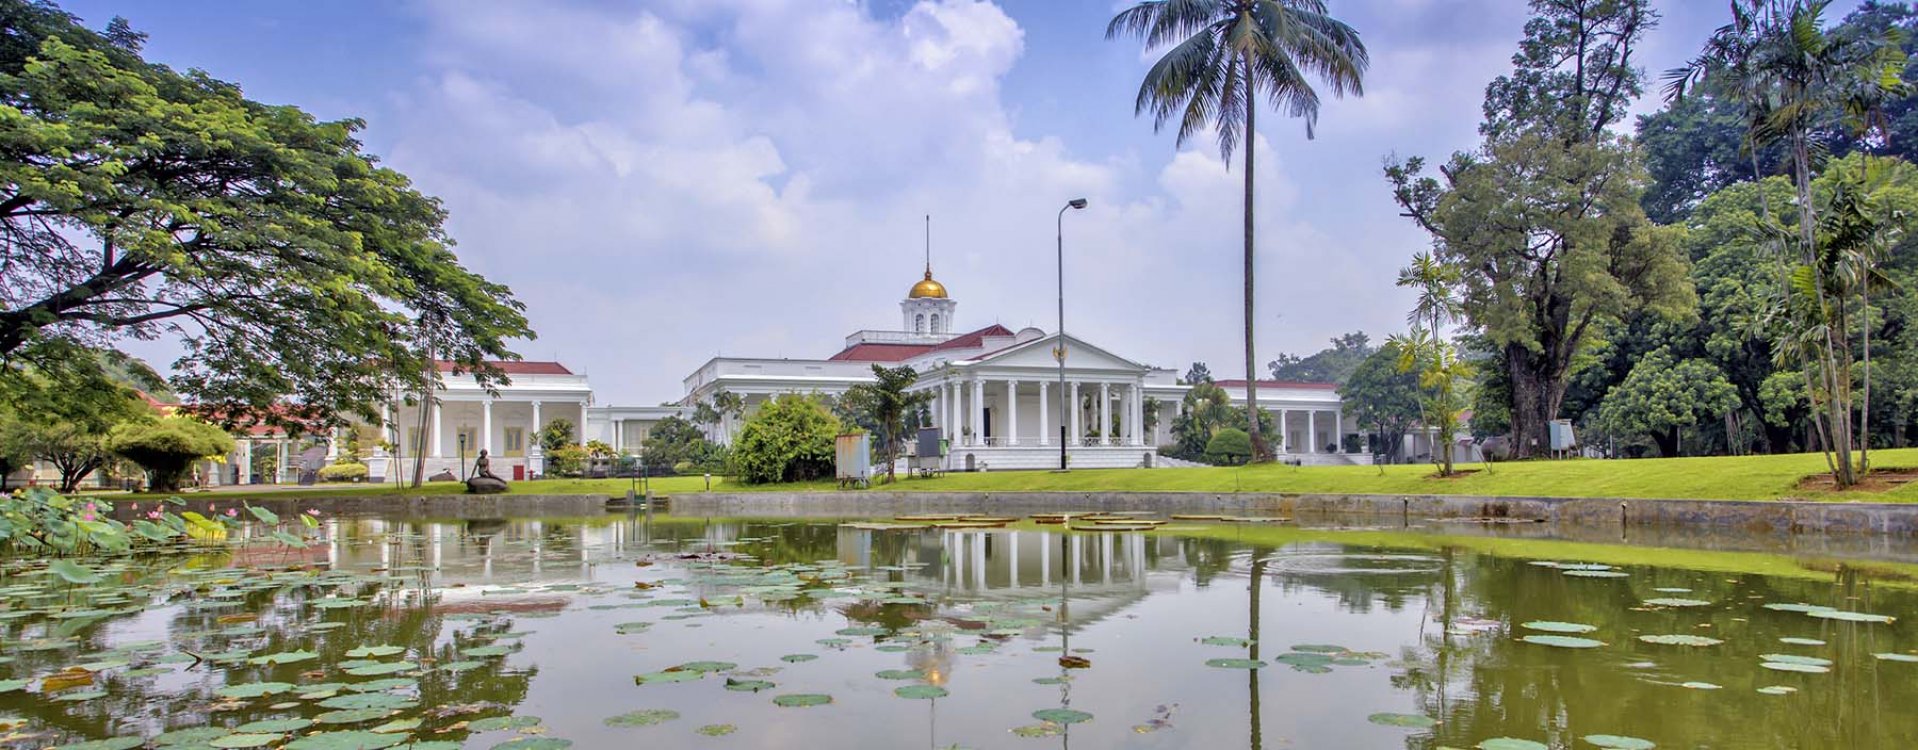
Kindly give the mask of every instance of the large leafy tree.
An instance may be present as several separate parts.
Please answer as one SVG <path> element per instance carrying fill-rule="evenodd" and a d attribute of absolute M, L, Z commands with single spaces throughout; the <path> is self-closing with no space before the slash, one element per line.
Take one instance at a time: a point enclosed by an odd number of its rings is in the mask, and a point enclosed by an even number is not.
<path fill-rule="evenodd" d="M 1246 404 L 1257 405 L 1257 363 L 1254 334 L 1254 281 L 1255 237 L 1254 214 L 1254 150 L 1257 114 L 1262 100 L 1305 122 L 1308 139 L 1314 132 L 1321 99 L 1312 79 L 1317 78 L 1336 96 L 1363 95 L 1362 80 L 1370 59 L 1356 29 L 1330 16 L 1323 0 L 1146 0 L 1117 14 L 1107 26 L 1107 37 L 1136 36 L 1148 49 L 1165 51 L 1144 77 L 1135 102 L 1136 113 L 1152 113 L 1156 129 L 1176 120 L 1178 145 L 1205 131 L 1215 131 L 1222 157 L 1229 162 L 1236 148 L 1243 146 L 1243 297 Z M 1257 457 L 1266 455 L 1256 408 L 1248 410 L 1248 433 Z"/>
<path fill-rule="evenodd" d="M 1387 461 L 1396 464 L 1402 457 L 1404 437 L 1421 419 L 1420 387 L 1417 373 L 1401 371 L 1398 366 L 1400 352 L 1398 343 L 1388 342 L 1361 362 L 1339 390 L 1344 413 L 1377 434 Z"/>
<path fill-rule="evenodd" d="M 834 468 L 835 439 L 840 432 L 841 424 L 819 397 L 784 394 L 762 404 L 741 428 L 731 452 L 735 475 L 747 483 L 793 482 L 832 477 Z"/>
<path fill-rule="evenodd" d="M 60 474 L 60 491 L 73 492 L 82 480 L 108 463 L 112 456 L 105 448 L 106 435 L 118 424 L 148 420 L 155 416 L 153 410 L 135 389 L 153 386 L 160 378 L 140 361 L 115 353 L 100 356 L 65 342 L 47 342 L 36 347 L 33 363 L 0 369 L 0 404 L 12 415 L 0 440 L 17 460 L 44 460 Z"/>
<path fill-rule="evenodd" d="M 1740 405 L 1737 390 L 1716 366 L 1702 359 L 1676 359 L 1669 349 L 1661 348 L 1640 359 L 1623 381 L 1606 395 L 1598 411 L 1598 423 L 1610 434 L 1627 439 L 1648 438 L 1658 447 L 1661 456 L 1679 456 L 1679 430 L 1718 417 Z"/>
<path fill-rule="evenodd" d="M 1343 384 L 1364 360 L 1378 350 L 1371 342 L 1370 337 L 1361 330 L 1331 338 L 1329 347 L 1313 354 L 1304 356 L 1285 353 L 1267 365 L 1274 379 L 1287 381 Z"/>
<path fill-rule="evenodd" d="M 705 465 L 723 452 L 722 448 L 711 442 L 700 428 L 690 421 L 679 416 L 669 416 L 653 425 L 643 443 L 642 459 L 649 472 L 661 472 L 675 469 L 682 464 L 688 464 L 694 467 Z"/>
<path fill-rule="evenodd" d="M 922 411 L 934 396 L 931 391 L 909 392 L 909 388 L 919 377 L 910 365 L 891 368 L 873 364 L 874 382 L 858 384 L 848 390 L 839 400 L 840 405 L 852 413 L 855 423 L 872 431 L 881 460 L 885 462 L 888 482 L 896 481 L 896 462 L 906 442 L 911 439 L 922 424 Z"/>
<path fill-rule="evenodd" d="M 8 361 L 49 340 L 103 348 L 122 338 L 178 337 L 186 352 L 175 365 L 177 386 L 213 414 L 233 419 L 372 417 L 380 397 L 442 358 L 490 383 L 501 376 L 486 360 L 511 357 L 507 341 L 532 334 L 509 291 L 462 268 L 442 227 L 446 214 L 438 203 L 360 150 L 358 120 L 321 121 L 293 106 L 267 105 L 245 98 L 238 87 L 196 72 L 183 73 L 140 59 L 137 35 L 118 23 L 111 34 L 93 33 L 48 3 L 0 0 L 7 31 L 0 46 L 0 264 L 0 355 Z M 265 407 L 287 397 L 307 407 L 298 415 Z"/>
<path fill-rule="evenodd" d="M 1678 228 L 1656 227 L 1638 205 L 1646 177 L 1630 142 L 1609 132 L 1641 89 L 1632 55 L 1656 18 L 1644 0 L 1532 0 L 1534 13 L 1510 73 L 1487 86 L 1483 146 L 1454 156 L 1437 178 L 1424 176 L 1421 158 L 1388 164 L 1385 173 L 1405 214 L 1434 236 L 1436 261 L 1455 270 L 1464 320 L 1498 348 L 1508 381 L 1514 456 L 1540 456 L 1549 445 L 1547 425 L 1558 416 L 1574 365 L 1598 323 L 1640 308 L 1679 311 L 1693 304 Z"/>
<path fill-rule="evenodd" d="M 150 491 L 167 492 L 179 489 L 195 461 L 225 456 L 234 449 L 235 441 L 224 430 L 186 415 L 176 415 L 150 421 L 122 423 L 110 431 L 106 440 L 106 449 L 139 465 L 147 471 Z"/>

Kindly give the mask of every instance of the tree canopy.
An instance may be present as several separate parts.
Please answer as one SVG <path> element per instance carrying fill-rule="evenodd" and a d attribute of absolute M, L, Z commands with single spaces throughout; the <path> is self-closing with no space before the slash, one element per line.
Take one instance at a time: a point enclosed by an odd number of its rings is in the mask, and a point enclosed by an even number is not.
<path fill-rule="evenodd" d="M 486 361 L 512 357 L 507 341 L 533 335 L 508 289 L 463 269 L 452 251 L 440 204 L 361 150 L 358 120 L 322 121 L 293 106 L 263 104 L 243 97 L 240 88 L 197 71 L 183 73 L 140 59 L 139 36 L 118 22 L 109 34 L 91 32 L 51 5 L 23 0 L 0 0 L 9 32 L 0 46 L 0 259 L 0 354 L 10 365 L 31 353 L 67 353 L 58 342 L 103 349 L 124 338 L 177 337 L 186 352 L 174 366 L 180 391 L 223 419 L 276 421 L 286 412 L 267 407 L 288 398 L 321 418 L 376 414 L 375 404 L 404 378 L 412 382 L 438 358 L 491 383 L 503 376 Z"/>

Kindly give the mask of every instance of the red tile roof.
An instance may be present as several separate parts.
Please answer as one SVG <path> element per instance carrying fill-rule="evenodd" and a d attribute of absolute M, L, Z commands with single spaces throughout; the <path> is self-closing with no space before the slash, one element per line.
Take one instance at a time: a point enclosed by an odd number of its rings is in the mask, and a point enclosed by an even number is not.
<path fill-rule="evenodd" d="M 984 337 L 1010 337 L 1015 336 L 1014 332 L 999 324 L 993 325 L 964 334 L 932 347 L 931 350 L 947 350 L 973 348 L 982 347 Z"/>
<path fill-rule="evenodd" d="M 855 344 L 828 358 L 833 361 L 901 362 L 931 351 L 941 351 L 982 347 L 985 337 L 1013 337 L 1015 333 L 1001 325 L 996 324 L 955 337 L 935 345 L 866 342 Z"/>
<path fill-rule="evenodd" d="M 857 343 L 828 358 L 833 361 L 894 362 L 901 362 L 931 350 L 933 346 L 919 344 L 874 343 Z"/>
<path fill-rule="evenodd" d="M 549 361 L 489 361 L 488 363 L 507 375 L 570 375 L 575 374 L 559 362 Z M 450 372 L 456 369 L 457 363 L 439 360 L 438 367 L 441 372 Z"/>
<path fill-rule="evenodd" d="M 1259 388 L 1274 388 L 1320 390 L 1336 391 L 1339 386 L 1334 383 L 1319 383 L 1292 381 L 1284 381 L 1260 379 L 1257 383 Z M 1242 379 L 1215 381 L 1215 384 L 1229 391 L 1245 389 L 1246 381 Z"/>

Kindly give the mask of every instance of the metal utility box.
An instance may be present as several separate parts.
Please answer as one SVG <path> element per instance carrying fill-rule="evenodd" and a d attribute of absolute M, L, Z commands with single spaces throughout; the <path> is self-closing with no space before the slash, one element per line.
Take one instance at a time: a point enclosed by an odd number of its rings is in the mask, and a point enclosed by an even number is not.
<path fill-rule="evenodd" d="M 1550 450 L 1555 452 L 1570 450 L 1576 446 L 1576 441 L 1573 426 L 1571 420 L 1565 419 L 1560 419 L 1549 422 L 1549 430 Z"/>
<path fill-rule="evenodd" d="M 841 434 L 835 440 L 835 454 L 836 476 L 841 483 L 857 483 L 862 485 L 869 481 L 872 474 L 871 453 L 871 437 L 869 433 Z"/>
<path fill-rule="evenodd" d="M 940 428 L 920 428 L 917 435 L 915 456 L 923 458 L 943 457 L 946 453 L 946 445 Z"/>

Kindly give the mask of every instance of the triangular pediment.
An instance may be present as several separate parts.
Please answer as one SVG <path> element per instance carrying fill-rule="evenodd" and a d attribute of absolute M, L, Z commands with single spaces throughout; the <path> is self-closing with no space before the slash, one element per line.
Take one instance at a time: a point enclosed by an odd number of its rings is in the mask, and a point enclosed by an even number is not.
<path fill-rule="evenodd" d="M 1014 367 L 1057 367 L 1058 363 L 1054 356 L 1060 337 L 1055 334 L 980 356 L 973 361 L 976 365 Z M 1066 367 L 1070 370 L 1107 370 L 1131 372 L 1141 372 L 1147 369 L 1145 365 L 1127 359 L 1067 334 L 1064 338 L 1067 351 Z"/>

